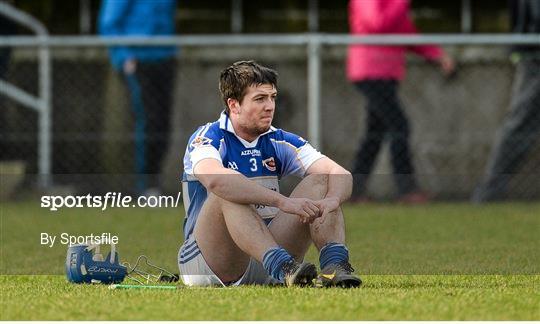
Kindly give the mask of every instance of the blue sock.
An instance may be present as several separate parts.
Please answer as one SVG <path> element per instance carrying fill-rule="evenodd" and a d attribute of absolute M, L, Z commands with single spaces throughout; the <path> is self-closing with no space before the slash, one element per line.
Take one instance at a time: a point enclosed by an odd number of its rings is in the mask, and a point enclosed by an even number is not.
<path fill-rule="evenodd" d="M 268 274 L 279 281 L 283 281 L 284 277 L 282 270 L 282 266 L 287 262 L 293 259 L 291 255 L 282 247 L 274 247 L 266 251 L 263 257 L 263 265 Z"/>
<path fill-rule="evenodd" d="M 331 242 L 326 244 L 320 251 L 320 255 L 319 259 L 320 263 L 320 269 L 324 269 L 327 265 L 339 263 L 344 261 L 348 262 L 349 258 L 349 255 L 347 247 L 344 244 Z"/>

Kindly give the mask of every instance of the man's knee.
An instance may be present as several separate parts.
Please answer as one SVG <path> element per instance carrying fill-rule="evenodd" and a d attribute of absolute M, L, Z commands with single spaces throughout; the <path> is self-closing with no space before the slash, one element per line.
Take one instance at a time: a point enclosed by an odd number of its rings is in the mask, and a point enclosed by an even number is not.
<path fill-rule="evenodd" d="M 311 182 L 313 186 L 315 186 L 327 188 L 329 175 L 325 174 L 311 174 L 304 178 L 304 179 L 309 182 Z"/>
<path fill-rule="evenodd" d="M 325 174 L 311 174 L 304 178 L 297 188 L 299 189 L 298 195 L 299 197 L 315 199 L 321 199 L 325 197 L 328 190 L 328 182 L 329 176 Z"/>

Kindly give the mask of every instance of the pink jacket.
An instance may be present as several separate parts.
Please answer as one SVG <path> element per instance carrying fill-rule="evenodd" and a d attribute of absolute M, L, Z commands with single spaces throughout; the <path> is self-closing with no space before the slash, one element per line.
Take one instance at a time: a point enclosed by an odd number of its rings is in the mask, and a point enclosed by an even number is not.
<path fill-rule="evenodd" d="M 402 80 L 405 74 L 405 55 L 407 51 L 411 51 L 427 59 L 434 60 L 444 55 L 442 49 L 438 46 L 427 45 L 423 46 L 385 46 L 363 45 L 351 45 L 348 50 L 347 67 L 347 78 L 352 81 L 359 81 L 369 79 L 387 79 Z M 356 35 L 379 34 L 413 34 L 418 33 L 409 15 L 410 0 L 349 0 L 349 21 L 351 34 Z"/>

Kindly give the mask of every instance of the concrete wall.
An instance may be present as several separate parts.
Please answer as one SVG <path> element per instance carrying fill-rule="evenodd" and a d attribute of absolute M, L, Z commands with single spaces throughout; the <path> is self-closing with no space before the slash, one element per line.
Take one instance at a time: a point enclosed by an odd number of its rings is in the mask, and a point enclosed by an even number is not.
<path fill-rule="evenodd" d="M 507 59 L 507 51 L 503 48 L 465 48 L 453 47 L 448 50 L 460 61 L 457 75 L 450 79 L 443 78 L 437 67 L 414 58 L 410 61 L 407 77 L 400 90 L 401 97 L 412 126 L 411 142 L 419 181 L 423 187 L 442 199 L 467 198 L 482 174 L 496 133 L 508 109 L 514 69 Z M 235 60 L 252 58 L 271 66 L 279 72 L 279 100 L 274 125 L 307 136 L 307 104 L 305 51 L 298 47 L 271 48 L 264 47 L 247 51 L 232 47 L 224 49 L 185 50 L 181 60 L 174 122 L 177 130 L 166 166 L 167 174 L 173 174 L 178 169 L 180 157 L 185 149 L 185 141 L 196 125 L 216 119 L 221 106 L 217 90 L 217 78 L 220 70 Z M 348 168 L 352 167 L 352 160 L 359 140 L 364 131 L 364 103 L 362 97 L 346 79 L 343 59 L 345 54 L 345 47 L 334 47 L 323 50 L 321 101 L 322 99 L 322 148 L 323 152 Z M 531 177 L 540 163 L 540 144 L 521 171 L 528 175 L 517 176 L 512 186 L 514 198 L 539 196 L 540 186 L 539 176 Z M 378 159 L 376 170 L 371 178 L 369 188 L 372 195 L 380 197 L 389 197 L 395 194 L 388 151 L 386 147 Z"/>
<path fill-rule="evenodd" d="M 483 171 L 496 131 L 508 109 L 514 68 L 508 61 L 504 47 L 453 47 L 449 49 L 460 63 L 458 74 L 453 79 L 444 79 L 436 67 L 417 59 L 410 59 L 407 77 L 400 90 L 401 97 L 412 126 L 412 145 L 415 163 L 421 185 L 441 198 L 467 198 Z M 104 51 L 64 51 L 55 54 L 54 76 L 55 162 L 57 172 L 72 173 L 130 173 L 132 169 L 132 146 L 129 141 L 132 122 L 126 93 L 117 75 L 108 68 L 108 61 Z M 170 148 L 165 162 L 162 179 L 168 191 L 178 190 L 184 152 L 187 139 L 198 125 L 217 119 L 222 106 L 217 89 L 219 71 L 232 62 L 243 59 L 254 59 L 276 69 L 280 75 L 278 104 L 274 125 L 307 136 L 307 78 L 306 51 L 303 47 L 291 46 L 242 48 L 232 47 L 184 48 L 179 58 L 173 114 L 172 118 L 173 130 Z M 359 140 L 364 130 L 364 99 L 345 78 L 344 67 L 345 47 L 324 47 L 322 67 L 322 151 L 349 169 Z M 540 164 L 540 145 L 537 146 L 522 171 L 525 175 L 517 176 L 513 185 L 513 197 L 540 197 L 540 180 L 532 175 Z M 379 158 L 369 186 L 371 194 L 381 197 L 391 197 L 394 192 L 388 153 L 386 147 Z M 15 56 L 15 68 L 11 69 L 11 78 L 28 84 L 28 74 L 18 75 L 19 68 L 36 63 L 23 55 Z M 6 120 L 20 120 L 21 109 L 12 109 Z M 80 132 L 80 143 L 68 134 Z M 73 159 L 80 168 L 66 162 L 69 157 Z M 83 126 L 77 116 L 85 116 Z M 84 163 L 91 163 L 93 167 L 85 169 Z"/>

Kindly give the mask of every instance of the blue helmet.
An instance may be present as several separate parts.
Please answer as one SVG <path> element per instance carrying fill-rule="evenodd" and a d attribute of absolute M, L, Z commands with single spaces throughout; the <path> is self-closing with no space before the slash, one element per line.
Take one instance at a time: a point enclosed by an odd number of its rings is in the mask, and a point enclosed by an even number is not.
<path fill-rule="evenodd" d="M 106 284 L 119 283 L 123 281 L 127 272 L 127 268 L 119 264 L 119 257 L 114 244 L 111 244 L 111 251 L 104 260 L 102 256 L 99 252 L 99 244 L 92 245 L 75 245 L 68 247 L 65 268 L 68 281 L 75 283 L 101 283 Z M 94 254 L 91 252 L 95 250 Z"/>

